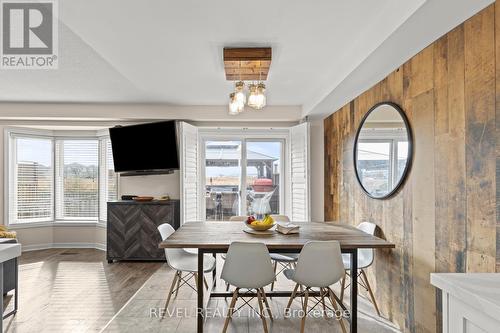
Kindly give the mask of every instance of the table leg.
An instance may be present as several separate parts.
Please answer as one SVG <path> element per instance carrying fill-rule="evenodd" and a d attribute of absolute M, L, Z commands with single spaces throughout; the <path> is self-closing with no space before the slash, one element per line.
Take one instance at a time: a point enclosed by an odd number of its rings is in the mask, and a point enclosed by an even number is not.
<path fill-rule="evenodd" d="M 204 315 L 204 297 L 203 293 L 204 289 L 203 282 L 204 272 L 203 268 L 204 252 L 202 249 L 198 249 L 198 264 L 197 295 L 197 333 L 203 333 Z"/>
<path fill-rule="evenodd" d="M 3 319 L 5 319 L 12 315 L 14 315 L 17 313 L 18 307 L 18 289 L 19 284 L 18 277 L 18 258 L 14 258 L 15 269 L 14 271 L 15 277 L 14 296 L 14 309 L 8 313 L 4 313 L 3 315 Z"/>
<path fill-rule="evenodd" d="M 19 284 L 18 269 L 18 259 L 16 256 L 15 261 L 15 298 L 14 309 L 14 313 L 17 313 L 18 307 L 18 289 Z"/>
<path fill-rule="evenodd" d="M 357 333 L 357 305 L 358 283 L 357 279 L 358 263 L 358 252 L 355 248 L 351 253 L 350 257 L 351 275 L 351 318 L 350 333 Z"/>
<path fill-rule="evenodd" d="M 212 286 L 215 287 L 216 287 L 217 277 L 217 254 L 215 253 L 213 253 L 213 256 L 215 260 L 215 267 L 212 273 L 213 279 Z"/>
<path fill-rule="evenodd" d="M 3 280 L 3 263 L 4 262 L 0 263 L 0 295 L 2 295 L 2 299 L 0 303 L 0 312 L 2 319 L 1 321 L 0 319 L 0 332 L 3 332 L 3 311 L 4 313 L 3 304 L 3 289 L 4 291 L 3 285 L 4 281 Z"/>

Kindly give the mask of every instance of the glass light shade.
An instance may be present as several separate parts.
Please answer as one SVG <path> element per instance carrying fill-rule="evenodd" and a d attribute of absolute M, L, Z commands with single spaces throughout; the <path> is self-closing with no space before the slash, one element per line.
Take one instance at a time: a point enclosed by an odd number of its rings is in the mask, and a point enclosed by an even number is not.
<path fill-rule="evenodd" d="M 229 114 L 232 115 L 236 115 L 242 112 L 244 108 L 244 104 L 239 102 L 236 98 L 236 94 L 235 93 L 231 93 L 230 95 L 229 108 Z"/>
<path fill-rule="evenodd" d="M 246 102 L 246 96 L 244 92 L 244 82 L 242 81 L 240 81 L 235 84 L 235 94 L 236 100 L 240 103 L 244 105 Z"/>
<path fill-rule="evenodd" d="M 265 85 L 262 83 L 260 83 L 256 86 L 252 84 L 249 88 L 250 89 L 250 93 L 248 101 L 248 105 L 253 108 L 257 110 L 260 110 L 266 106 Z"/>

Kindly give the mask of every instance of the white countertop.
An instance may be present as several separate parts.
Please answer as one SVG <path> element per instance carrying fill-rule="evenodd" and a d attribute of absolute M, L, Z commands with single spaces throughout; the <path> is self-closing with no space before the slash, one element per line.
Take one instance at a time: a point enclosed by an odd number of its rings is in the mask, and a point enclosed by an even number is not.
<path fill-rule="evenodd" d="M 9 243 L 5 243 L 7 244 L 0 244 L 0 263 L 2 263 L 9 260 L 20 256 L 21 254 L 21 244 Z"/>
<path fill-rule="evenodd" d="M 449 294 L 494 318 L 500 318 L 500 273 L 431 273 L 431 284 Z"/>

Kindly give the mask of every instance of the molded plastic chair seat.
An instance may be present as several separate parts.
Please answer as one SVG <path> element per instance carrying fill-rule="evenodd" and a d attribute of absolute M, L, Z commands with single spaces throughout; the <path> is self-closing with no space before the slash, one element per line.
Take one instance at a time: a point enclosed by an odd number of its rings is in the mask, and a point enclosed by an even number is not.
<path fill-rule="evenodd" d="M 221 277 L 228 284 L 236 287 L 229 307 L 224 326 L 223 332 L 226 332 L 230 320 L 235 310 L 235 306 L 238 298 L 245 296 L 245 293 L 240 293 L 240 288 L 252 290 L 256 290 L 257 297 L 260 310 L 259 314 L 263 324 L 264 332 L 268 332 L 264 311 L 268 312 L 269 316 L 272 321 L 272 315 L 263 287 L 273 282 L 275 277 L 272 264 L 267 247 L 262 243 L 236 242 L 232 242 L 227 253 L 225 262 L 222 270 Z"/>
<path fill-rule="evenodd" d="M 179 290 L 182 286 L 187 285 L 195 291 L 198 292 L 197 281 L 203 281 L 208 289 L 208 285 L 204 277 L 197 274 L 198 268 L 198 253 L 197 249 L 190 249 L 197 252 L 194 253 L 181 248 L 165 248 L 165 254 L 169 267 L 176 271 L 169 290 L 165 306 L 167 310 L 172 294 L 177 295 Z M 176 231 L 172 227 L 169 223 L 164 223 L 157 227 L 163 241 Z M 204 272 L 210 272 L 215 269 L 216 259 L 209 255 L 204 255 Z M 190 280 L 194 278 L 195 284 L 194 286 L 190 284 Z"/>
<path fill-rule="evenodd" d="M 302 305 L 303 314 L 301 324 L 301 332 L 305 332 L 305 321 L 307 316 L 320 302 L 325 310 L 325 297 L 330 300 L 332 306 L 335 311 L 339 309 L 337 305 L 341 303 L 337 296 L 334 293 L 330 286 L 340 281 L 344 277 L 345 272 L 342 260 L 340 245 L 339 241 L 313 241 L 305 244 L 299 256 L 295 269 L 287 269 L 283 272 L 286 277 L 296 283 L 294 290 L 285 309 L 285 313 L 287 313 L 294 299 L 298 294 L 297 289 L 301 287 L 301 293 L 304 297 L 304 301 Z M 312 288 L 319 288 L 320 298 L 310 310 L 308 307 L 309 293 Z M 339 322 L 344 333 L 347 332 L 342 318 Z M 321 263 L 318 262 L 318 258 L 321 258 Z"/>
<path fill-rule="evenodd" d="M 358 250 L 358 269 L 366 268 L 367 267 L 371 265 L 373 261 L 373 257 L 369 256 L 368 257 L 364 251 L 363 253 L 363 249 L 359 249 L 361 250 Z M 350 270 L 351 265 L 350 262 L 350 255 L 348 254 L 342 254 L 342 259 L 344 266 L 345 270 Z M 373 250 L 368 250 L 371 251 Z"/>
<path fill-rule="evenodd" d="M 358 249 L 358 263 L 357 261 L 358 268 L 358 272 L 350 272 L 351 275 L 356 274 L 358 278 L 358 284 L 362 287 L 367 290 L 370 296 L 372 302 L 378 315 L 380 316 L 380 312 L 374 295 L 366 273 L 365 269 L 372 265 L 374 258 L 374 249 Z M 373 223 L 369 222 L 362 222 L 356 227 L 360 230 L 371 235 L 374 235 L 377 226 Z M 342 257 L 345 271 L 351 271 L 350 256 L 349 254 L 343 254 Z M 341 284 L 341 292 L 340 296 L 341 300 L 343 299 L 346 280 L 346 277 L 344 277 Z"/>
<path fill-rule="evenodd" d="M 190 253 L 186 251 L 180 260 L 172 260 L 169 264 L 172 268 L 179 271 L 192 272 L 194 273 L 198 271 L 198 255 Z M 214 257 L 210 255 L 204 255 L 204 273 L 211 272 L 215 267 L 216 262 Z"/>
<path fill-rule="evenodd" d="M 295 273 L 295 269 L 287 269 L 283 271 L 283 273 L 287 279 L 292 280 Z"/>
<path fill-rule="evenodd" d="M 230 284 L 240 288 L 258 289 L 270 284 L 274 279 L 273 268 L 267 248 L 263 243 L 237 242 L 232 242 L 227 253 L 225 262 L 221 274 L 221 278 Z"/>
<path fill-rule="evenodd" d="M 270 256 L 272 260 L 283 262 L 296 262 L 298 259 L 299 254 L 295 254 L 293 253 L 287 254 L 271 253 Z"/>
<path fill-rule="evenodd" d="M 296 269 L 289 269 L 285 271 L 291 280 L 303 286 L 319 288 L 328 287 L 341 280 L 345 275 L 341 254 L 340 245 L 338 241 L 312 241 L 305 244 L 299 256 Z M 323 258 L 323 262 L 320 265 L 316 259 Z"/>

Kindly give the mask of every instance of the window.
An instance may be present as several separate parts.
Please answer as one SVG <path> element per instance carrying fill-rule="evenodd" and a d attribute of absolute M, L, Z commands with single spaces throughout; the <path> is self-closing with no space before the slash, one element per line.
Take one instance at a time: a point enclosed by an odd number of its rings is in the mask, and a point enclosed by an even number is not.
<path fill-rule="evenodd" d="M 79 140 L 56 140 L 56 198 L 56 216 L 58 220 L 81 220 L 90 221 L 98 219 L 98 211 L 99 207 L 98 200 L 99 179 L 98 174 L 98 151 L 99 147 L 97 139 L 89 140 L 85 139 Z"/>
<path fill-rule="evenodd" d="M 372 140 L 363 140 L 358 143 L 358 173 L 365 188 L 371 193 L 379 194 L 380 193 L 387 193 L 390 188 L 392 188 L 392 141 Z"/>
<path fill-rule="evenodd" d="M 280 178 L 282 167 L 283 139 L 255 139 L 251 138 L 242 141 L 230 140 L 206 140 L 204 157 L 205 171 L 205 220 L 227 220 L 233 216 L 254 214 L 258 216 L 265 214 L 280 214 L 284 209 L 281 198 Z"/>
<path fill-rule="evenodd" d="M 358 172 L 360 179 L 367 191 L 376 195 L 380 195 L 388 192 L 400 179 L 405 169 L 408 152 L 408 142 L 398 138 L 392 139 L 388 139 L 381 136 L 377 138 L 360 140 L 358 144 Z"/>
<path fill-rule="evenodd" d="M 11 142 L 11 161 L 9 173 L 9 182 L 10 186 L 9 195 L 10 202 L 9 209 L 10 214 L 9 218 L 12 223 L 44 222 L 53 220 L 53 151 L 51 139 L 30 137 L 21 137 L 13 136 Z"/>
<path fill-rule="evenodd" d="M 69 222 L 97 222 L 106 220 L 106 213 L 107 201 L 116 200 L 118 192 L 118 178 L 114 171 L 110 140 L 106 137 L 78 137 L 60 138 L 52 135 L 36 136 L 14 133 L 9 131 L 9 145 L 8 158 L 9 162 L 8 201 L 8 214 L 9 224 L 62 221 Z"/>
<path fill-rule="evenodd" d="M 100 200 L 100 221 L 106 221 L 107 217 L 107 202 L 117 200 L 118 194 L 118 179 L 117 175 L 114 171 L 113 155 L 112 154 L 111 142 L 109 138 L 102 138 L 100 141 L 100 169 L 100 190 L 99 194 Z"/>
<path fill-rule="evenodd" d="M 281 170 L 282 142 L 278 141 L 257 141 L 255 142 L 247 142 L 247 147 L 246 152 L 247 156 L 246 160 L 247 166 L 246 174 L 247 196 L 247 210 L 246 215 L 254 214 L 258 215 L 263 213 L 280 214 L 280 178 Z"/>

